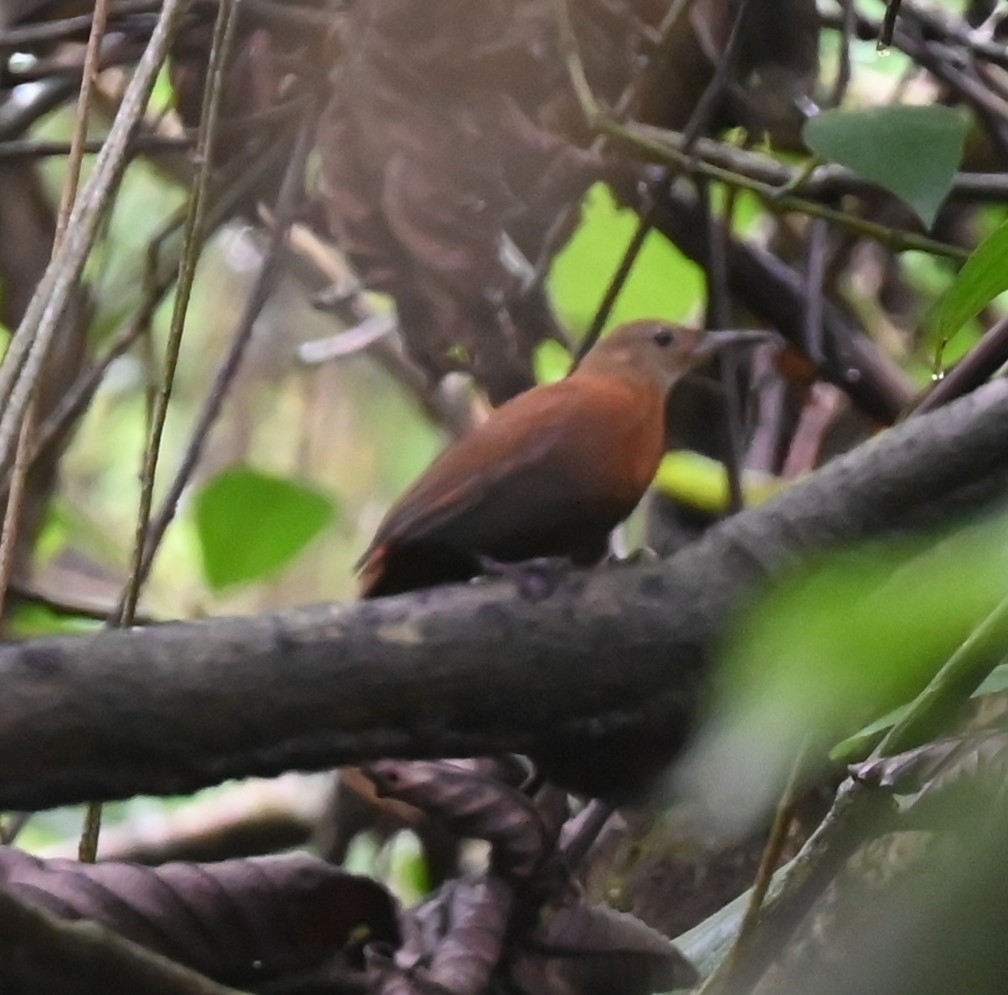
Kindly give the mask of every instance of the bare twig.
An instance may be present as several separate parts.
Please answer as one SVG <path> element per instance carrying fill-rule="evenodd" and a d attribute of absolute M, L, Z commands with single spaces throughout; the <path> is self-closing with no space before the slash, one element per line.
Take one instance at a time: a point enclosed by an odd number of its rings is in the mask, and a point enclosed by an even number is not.
<path fill-rule="evenodd" d="M 546 234 L 535 265 L 535 279 L 532 283 L 533 288 L 540 286 L 573 216 L 578 209 L 577 203 L 565 206 L 558 214 Z M 652 39 L 654 51 L 659 52 L 664 48 L 683 17 L 687 16 L 695 0 L 673 0 Z M 561 30 L 562 54 L 570 69 L 572 61 L 578 61 L 576 40 L 570 22 L 570 13 L 565 0 L 553 0 L 554 12 Z M 619 121 L 634 107 L 648 78 L 648 69 L 646 65 L 626 87 L 620 96 L 613 111 L 613 116 Z M 593 140 L 589 150 L 593 154 L 601 154 L 605 149 L 609 140 L 599 133 Z M 587 88 L 587 82 L 582 69 L 579 74 Z"/>
<path fill-rule="evenodd" d="M 818 366 L 824 366 L 829 359 L 826 354 L 826 338 L 824 322 L 824 310 L 825 278 L 829 240 L 829 228 L 821 218 L 809 225 L 807 260 L 805 274 L 805 327 L 804 346 L 806 354 Z"/>
<path fill-rule="evenodd" d="M 880 242 L 894 251 L 915 250 L 963 261 L 969 254 L 968 250 L 905 230 L 886 226 L 792 193 L 783 193 L 782 189 L 696 157 L 681 152 L 682 135 L 640 124 L 623 125 L 604 116 L 598 119 L 598 127 L 604 133 L 634 149 L 642 156 L 674 167 L 686 174 L 720 181 L 729 186 L 751 191 L 762 199 L 772 209 L 798 212 L 829 221 Z"/>
<path fill-rule="evenodd" d="M 651 229 L 654 209 L 653 205 L 648 205 L 639 216 L 636 228 L 610 281 L 588 329 L 579 346 L 576 358 L 578 362 L 582 359 L 598 340 L 631 273 Z"/>
<path fill-rule="evenodd" d="M 838 107 L 843 101 L 851 80 L 851 41 L 854 33 L 856 13 L 854 0 L 838 0 L 842 10 L 837 75 L 830 93 L 828 102 L 829 106 Z"/>
<path fill-rule="evenodd" d="M 931 390 L 911 409 L 911 413 L 918 414 L 932 410 L 973 389 L 983 383 L 1008 361 L 1008 318 L 1002 318 L 985 333 L 980 340 L 970 351 L 951 371 L 935 383 Z"/>
<path fill-rule="evenodd" d="M 878 48 L 881 50 L 891 47 L 893 39 L 893 34 L 901 4 L 901 0 L 888 0 L 887 7 L 878 39 Z"/>
<path fill-rule="evenodd" d="M 21 50 L 37 45 L 55 42 L 82 35 L 86 32 L 94 33 L 93 22 L 97 14 L 93 12 L 18 26 L 0 30 L 0 50 Z M 139 13 L 156 13 L 160 5 L 159 0 L 113 0 L 110 4 L 104 4 L 103 18 L 110 11 L 116 17 Z"/>
<path fill-rule="evenodd" d="M 99 53 L 104 34 L 109 0 L 97 0 L 86 51 L 81 87 L 76 110 L 66 174 L 53 240 L 52 255 L 56 253 L 63 239 L 72 207 L 76 201 L 93 90 L 97 78 Z M 17 443 L 8 500 L 4 513 L 0 549 L 0 618 L 4 617 L 3 608 L 14 565 L 14 553 L 20 523 L 21 507 L 31 460 L 35 422 L 35 402 L 38 386 L 37 380 L 30 385 Z M 40 355 L 39 370 L 48 350 L 44 349 Z"/>
<path fill-rule="evenodd" d="M 639 256 L 647 236 L 653 226 L 654 206 L 649 204 L 639 215 L 637 226 L 578 349 L 577 360 L 582 359 L 597 341 Z M 749 7 L 749 0 L 744 0 L 737 13 L 720 62 L 683 131 L 684 149 L 688 152 L 709 122 L 709 118 L 728 83 L 738 48 L 742 25 Z M 561 2 L 558 6 L 558 16 L 562 26 L 562 43 L 570 72 L 578 73 L 579 60 L 576 39 L 570 26 L 566 6 Z M 659 45 L 664 45 L 670 31 L 686 8 L 681 2 L 659 29 Z M 647 71 L 646 65 L 631 83 L 626 93 L 634 93 L 642 87 Z"/>
<path fill-rule="evenodd" d="M 181 343 L 198 257 L 205 238 L 203 223 L 213 150 L 223 90 L 223 75 L 234 36 L 240 0 L 224 0 L 219 7 L 212 43 L 196 153 L 199 169 L 195 187 L 190 198 L 184 233 L 184 245 L 169 334 L 162 382 L 157 398 L 151 431 L 144 456 L 141 474 L 141 496 L 128 579 L 121 602 L 118 621 L 120 625 L 130 625 L 135 612 L 143 573 L 142 566 L 153 499 L 154 482 Z"/>
<path fill-rule="evenodd" d="M 174 222 L 153 239 L 148 249 L 148 269 L 144 281 L 144 292 L 138 309 L 114 336 L 101 359 L 97 360 L 77 381 L 37 430 L 31 456 L 33 462 L 65 436 L 70 426 L 83 414 L 111 364 L 131 347 L 149 326 L 155 311 L 176 280 L 181 247 L 167 259 L 158 262 L 159 246 L 177 226 Z M 282 144 L 272 143 L 253 159 L 242 158 L 221 177 L 205 215 L 205 224 L 208 230 L 215 227 L 232 212 L 236 204 L 277 162 L 278 156 L 285 153 Z M 10 472 L 0 478 L 0 494 L 9 486 Z"/>
<path fill-rule="evenodd" d="M 98 157 L 93 175 L 85 186 L 70 216 L 66 237 L 47 268 L 8 347 L 0 375 L 0 458 L 8 459 L 42 361 L 96 238 L 100 223 L 121 179 L 127 159 L 126 153 L 131 137 L 142 117 L 157 74 L 165 57 L 179 17 L 186 7 L 186 0 L 164 0 L 160 17 L 125 93 L 105 146 Z"/>
<path fill-rule="evenodd" d="M 17 533 L 22 511 L 25 488 L 30 463 L 29 454 L 34 428 L 34 403 L 30 403 L 23 419 L 15 454 L 15 458 L 11 473 L 11 483 L 3 516 L 2 533 L 0 533 L 0 620 L 4 615 L 7 592 L 15 566 L 15 555 L 17 544 Z"/>
<path fill-rule="evenodd" d="M 211 56 L 197 154 L 202 156 L 196 187 L 191 198 L 185 242 L 162 386 L 141 473 L 141 501 L 130 572 L 118 613 L 117 625 L 131 625 L 135 615 L 140 585 L 140 565 L 152 497 L 155 472 L 188 301 L 194 275 L 198 247 L 202 241 L 203 210 L 210 168 L 210 156 L 222 89 L 221 75 L 234 33 L 234 8 L 241 0 L 231 0 L 220 5 Z M 100 804 L 93 803 L 88 806 L 79 850 L 80 860 L 95 860 L 101 817 Z"/>
<path fill-rule="evenodd" d="M 161 541 L 177 509 L 178 502 L 196 467 L 249 343 L 256 320 L 274 287 L 283 248 L 293 222 L 309 149 L 314 115 L 310 113 L 302 124 L 278 197 L 272 228 L 260 270 L 238 322 L 227 352 L 217 370 L 212 387 L 190 435 L 190 441 L 158 512 L 151 522 L 140 566 L 139 580 L 142 584 L 148 575 Z"/>
<path fill-rule="evenodd" d="M 0 162 L 15 160 L 67 156 L 70 152 L 70 144 L 65 142 L 36 139 L 6 141 L 0 144 Z M 133 142 L 131 150 L 132 154 L 145 153 L 171 152 L 180 153 L 190 150 L 193 146 L 192 138 L 185 136 L 150 134 L 139 134 Z M 105 142 L 105 138 L 88 140 L 83 143 L 83 152 L 90 155 L 100 151 Z"/>
<path fill-rule="evenodd" d="M 693 109 L 689 120 L 682 131 L 683 143 L 682 152 L 690 153 L 696 140 L 707 127 L 720 99 L 727 88 L 735 67 L 740 42 L 743 36 L 743 30 L 752 0 L 740 0 L 730 31 L 711 78 Z"/>

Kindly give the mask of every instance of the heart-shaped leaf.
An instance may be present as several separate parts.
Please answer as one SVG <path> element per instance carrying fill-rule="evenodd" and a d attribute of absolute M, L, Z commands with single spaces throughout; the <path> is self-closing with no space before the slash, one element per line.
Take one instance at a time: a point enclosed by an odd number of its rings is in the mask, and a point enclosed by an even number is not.
<path fill-rule="evenodd" d="M 839 163 L 891 191 L 911 206 L 927 227 L 931 226 L 961 162 L 968 122 L 956 110 L 942 106 L 887 105 L 853 111 L 827 110 L 810 119 L 804 127 L 803 138 L 817 156 Z"/>
<path fill-rule="evenodd" d="M 274 573 L 298 555 L 313 538 L 333 520 L 336 510 L 333 500 L 325 494 L 298 482 L 265 474 L 242 466 L 227 470 L 209 482 L 196 498 L 196 520 L 206 580 L 212 589 L 217 590 L 256 580 Z"/>

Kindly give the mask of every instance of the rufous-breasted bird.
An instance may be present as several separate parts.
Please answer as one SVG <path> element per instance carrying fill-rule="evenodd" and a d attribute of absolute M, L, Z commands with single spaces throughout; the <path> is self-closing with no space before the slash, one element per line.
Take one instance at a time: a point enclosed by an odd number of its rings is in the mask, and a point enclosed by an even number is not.
<path fill-rule="evenodd" d="M 481 572 L 481 561 L 519 562 L 539 557 L 566 557 L 579 567 L 594 564 L 606 554 L 609 532 L 635 508 L 653 479 L 665 449 L 665 400 L 671 388 L 693 369 L 725 347 L 768 337 L 758 332 L 707 332 L 647 319 L 624 325 L 598 342 L 565 380 L 532 388 L 493 411 L 486 421 L 446 448 L 387 514 L 359 563 L 362 597 L 377 597 L 473 577 Z"/>

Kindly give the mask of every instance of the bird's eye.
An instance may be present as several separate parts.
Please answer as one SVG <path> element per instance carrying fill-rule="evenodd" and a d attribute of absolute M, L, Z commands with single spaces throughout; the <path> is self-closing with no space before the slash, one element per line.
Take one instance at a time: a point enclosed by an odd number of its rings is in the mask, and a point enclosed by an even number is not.
<path fill-rule="evenodd" d="M 674 340 L 674 336 L 671 330 L 664 328 L 655 333 L 652 340 L 660 347 L 666 347 L 672 344 Z"/>

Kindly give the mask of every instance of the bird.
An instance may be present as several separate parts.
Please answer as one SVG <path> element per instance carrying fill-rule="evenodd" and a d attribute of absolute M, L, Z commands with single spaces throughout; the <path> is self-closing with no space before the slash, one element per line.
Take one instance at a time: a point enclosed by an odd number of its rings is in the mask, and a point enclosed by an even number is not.
<path fill-rule="evenodd" d="M 599 340 L 564 380 L 531 388 L 492 411 L 482 423 L 448 446 L 387 513 L 357 565 L 361 598 L 376 598 L 474 578 L 490 564 L 512 564 L 542 558 L 565 558 L 580 568 L 594 565 L 606 555 L 610 531 L 633 511 L 652 481 L 666 448 L 665 399 L 677 383 L 723 348 L 767 339 L 766 333 L 743 331 L 706 332 L 660 320 L 639 320 L 621 326 Z"/>

